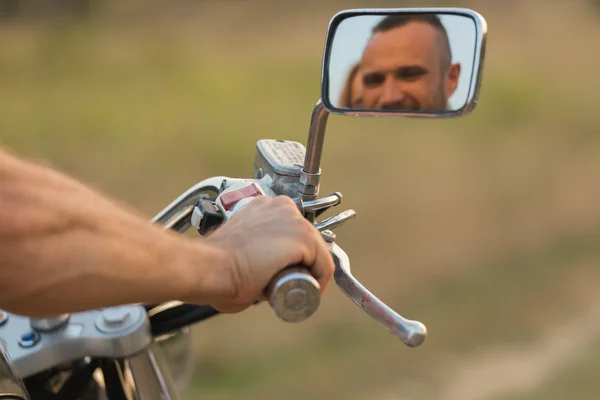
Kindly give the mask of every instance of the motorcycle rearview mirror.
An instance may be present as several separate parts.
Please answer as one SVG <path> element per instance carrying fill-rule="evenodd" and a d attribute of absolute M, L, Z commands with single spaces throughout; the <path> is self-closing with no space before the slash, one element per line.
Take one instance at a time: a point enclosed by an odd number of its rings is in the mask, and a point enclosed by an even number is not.
<path fill-rule="evenodd" d="M 359 116 L 451 117 L 467 115 L 476 105 L 481 83 L 487 31 L 486 20 L 479 14 L 469 9 L 453 8 L 426 8 L 422 9 L 379 9 L 347 10 L 337 13 L 331 20 L 327 34 L 322 69 L 322 99 L 324 106 L 330 113 Z"/>
<path fill-rule="evenodd" d="M 300 179 L 299 195 L 305 200 L 314 200 L 319 193 L 320 167 L 327 122 L 329 114 L 353 116 L 400 117 L 452 117 L 465 116 L 475 108 L 481 85 L 487 34 L 487 24 L 483 16 L 473 10 L 462 8 L 409 8 L 383 9 L 353 9 L 340 11 L 331 18 L 326 37 L 322 67 L 322 84 L 321 95 L 312 112 L 306 152 Z M 314 222 L 314 213 L 307 213 L 307 219 Z"/>

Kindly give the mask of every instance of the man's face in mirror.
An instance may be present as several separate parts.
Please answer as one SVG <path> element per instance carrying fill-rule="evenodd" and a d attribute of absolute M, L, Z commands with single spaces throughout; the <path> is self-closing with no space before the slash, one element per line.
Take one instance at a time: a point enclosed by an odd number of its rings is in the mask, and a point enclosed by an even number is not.
<path fill-rule="evenodd" d="M 448 99 L 456 89 L 460 73 L 460 64 L 451 64 L 451 53 L 445 31 L 438 20 L 432 23 L 427 20 L 416 19 L 408 20 L 406 16 L 401 19 L 388 18 L 378 25 L 366 47 L 361 60 L 361 71 L 363 90 L 363 107 L 369 109 L 419 111 L 442 111 L 447 109 Z M 434 27 L 435 22 L 440 25 Z"/>

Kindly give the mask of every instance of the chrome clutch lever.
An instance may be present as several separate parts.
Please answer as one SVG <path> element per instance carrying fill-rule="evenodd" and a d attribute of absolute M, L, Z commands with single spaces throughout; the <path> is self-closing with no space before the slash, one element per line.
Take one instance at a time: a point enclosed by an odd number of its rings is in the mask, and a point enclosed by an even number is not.
<path fill-rule="evenodd" d="M 409 347 L 418 347 L 424 342 L 427 336 L 427 330 L 424 324 L 418 321 L 409 320 L 401 316 L 381 301 L 356 280 L 351 273 L 349 259 L 346 253 L 336 244 L 333 242 L 328 244 L 334 260 L 335 264 L 334 280 L 342 292 L 346 294 L 349 298 L 371 317 L 382 325 Z"/>

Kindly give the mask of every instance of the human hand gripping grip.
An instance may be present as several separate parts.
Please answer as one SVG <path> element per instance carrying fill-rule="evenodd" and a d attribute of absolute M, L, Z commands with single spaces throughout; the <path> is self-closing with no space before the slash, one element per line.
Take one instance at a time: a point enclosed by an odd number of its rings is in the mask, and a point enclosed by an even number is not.
<path fill-rule="evenodd" d="M 300 322 L 308 318 L 318 309 L 320 302 L 320 285 L 307 268 L 303 266 L 287 267 L 274 277 L 267 289 L 267 296 L 271 307 L 279 318 L 287 322 Z M 331 207 L 341 203 L 342 196 L 338 192 L 323 199 L 307 202 L 298 201 L 301 211 L 315 211 Z M 356 216 L 355 210 L 348 210 L 315 224 L 315 228 L 321 232 L 328 231 L 337 227 Z"/>
<path fill-rule="evenodd" d="M 318 309 L 320 302 L 320 287 L 318 281 L 314 278 L 306 267 L 302 266 L 295 266 L 286 268 L 274 277 L 267 289 L 266 293 L 271 307 L 279 318 L 288 322 L 299 322 L 308 318 Z M 321 232 L 327 231 L 341 225 L 345 222 L 355 217 L 356 213 L 352 210 L 348 210 L 318 223 L 314 226 Z M 324 204 L 329 204 L 331 198 L 326 198 L 321 201 Z M 341 201 L 341 195 L 337 194 L 338 202 L 331 205 L 338 205 Z M 318 205 L 317 201 L 313 202 Z"/>
<path fill-rule="evenodd" d="M 288 267 L 276 274 L 264 290 L 270 306 L 281 320 L 288 322 L 301 322 L 310 317 L 318 308 L 320 304 L 320 286 L 318 282 L 312 275 L 306 266 L 298 265 Z M 223 213 L 227 220 L 250 203 L 256 196 L 269 195 L 262 187 L 254 182 L 243 181 L 234 183 L 220 194 L 216 202 L 218 207 Z"/>

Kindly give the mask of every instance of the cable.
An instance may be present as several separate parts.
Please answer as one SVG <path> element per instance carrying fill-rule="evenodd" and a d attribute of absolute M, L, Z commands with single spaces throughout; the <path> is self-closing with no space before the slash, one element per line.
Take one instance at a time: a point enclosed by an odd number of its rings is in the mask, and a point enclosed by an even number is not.
<path fill-rule="evenodd" d="M 150 320 L 152 335 L 156 337 L 178 330 L 186 326 L 192 325 L 222 313 L 209 305 L 201 305 L 183 304 L 178 306 L 170 308 L 152 316 Z M 259 300 L 252 304 L 255 305 L 261 303 Z"/>
<path fill-rule="evenodd" d="M 182 304 L 177 306 L 166 309 L 155 314 L 150 317 L 150 322 L 152 325 L 159 324 L 163 323 L 167 321 L 181 316 L 193 311 L 199 307 L 197 305 L 189 304 Z"/>
<path fill-rule="evenodd" d="M 208 306 L 192 306 L 193 308 L 183 314 L 170 319 L 161 320 L 160 322 L 151 321 L 151 329 L 153 337 L 160 336 L 182 328 L 199 322 L 221 313 L 212 307 Z"/>

